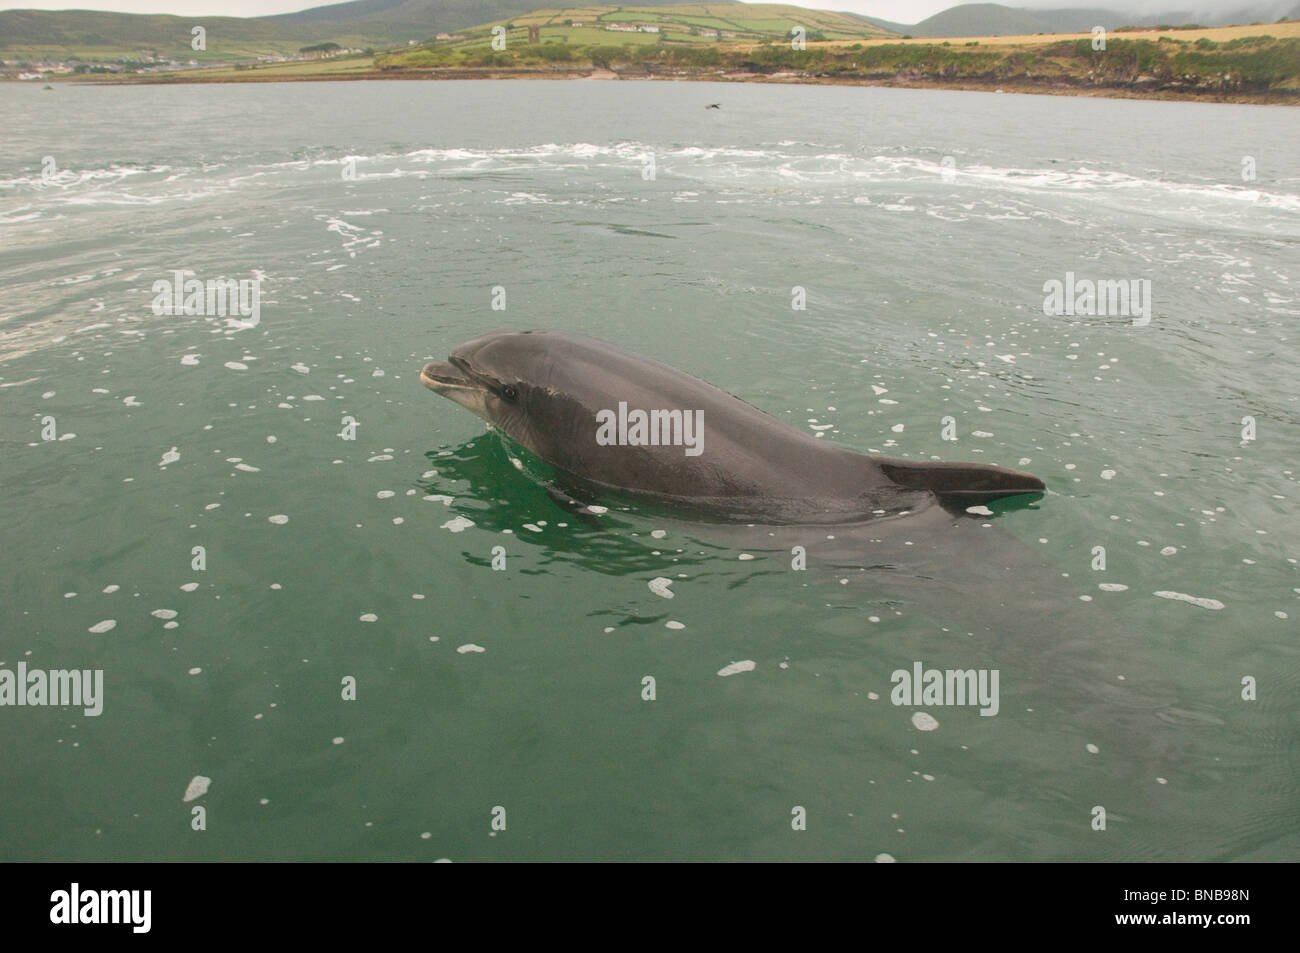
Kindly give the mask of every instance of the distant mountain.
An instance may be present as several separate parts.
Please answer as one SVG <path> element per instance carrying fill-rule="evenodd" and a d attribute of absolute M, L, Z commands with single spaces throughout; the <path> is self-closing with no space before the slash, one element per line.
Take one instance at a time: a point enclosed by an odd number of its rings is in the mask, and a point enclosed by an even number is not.
<path fill-rule="evenodd" d="M 339 4 L 315 7 L 293 13 L 253 18 L 127 14 L 79 10 L 51 11 L 29 10 L 0 10 L 0 57 L 39 57 L 43 55 L 109 59 L 150 50 L 166 57 L 189 59 L 243 59 L 265 54 L 295 52 L 302 46 L 331 41 L 346 47 L 392 47 L 431 39 L 439 33 L 457 31 L 526 14 L 545 5 L 545 0 L 353 0 Z M 198 24 L 206 29 L 206 52 L 191 51 L 191 29 Z M 709 0 L 709 7 L 741 7 L 737 0 Z M 677 6 L 694 0 L 658 0 L 645 6 Z"/>
<path fill-rule="evenodd" d="M 913 28 L 911 25 L 898 23 L 871 16 L 846 11 L 846 15 L 853 17 L 888 31 L 903 34 L 910 34 Z"/>
<path fill-rule="evenodd" d="M 269 44 L 276 49 L 331 40 L 353 46 L 386 46 L 427 39 L 435 35 L 526 12 L 534 7 L 535 0 L 356 0 L 342 4 L 318 7 L 283 15 L 250 18 L 203 16 L 141 15 L 78 10 L 53 11 L 13 10 L 0 12 L 0 49 L 58 46 L 82 49 L 102 48 L 124 50 L 152 47 L 171 54 L 190 51 L 190 31 L 195 24 L 205 27 L 209 54 L 230 55 L 244 52 L 249 45 Z"/>
<path fill-rule="evenodd" d="M 315 7 L 297 12 L 257 18 L 279 23 L 350 23 L 360 20 L 375 22 L 401 23 L 417 22 L 423 24 L 436 18 L 446 20 L 447 29 L 456 30 L 544 8 L 526 0 L 351 0 L 344 3 Z M 695 3 L 699 0 L 646 0 L 645 5 L 665 6 Z M 736 4 L 739 0 L 709 0 L 710 5 Z"/>
<path fill-rule="evenodd" d="M 991 3 L 960 5 L 938 13 L 920 22 L 906 32 L 922 37 L 952 37 L 1031 34 L 1046 31 L 1042 22 L 1027 10 L 1017 9 Z"/>
<path fill-rule="evenodd" d="M 1121 10 L 1085 7 L 1056 9 L 1017 8 L 993 3 L 974 3 L 955 6 L 911 26 L 903 24 L 887 24 L 888 29 L 918 37 L 950 37 L 1089 32 L 1096 24 L 1107 27 L 1200 24 L 1206 26 L 1275 22 L 1281 17 L 1300 20 L 1300 4 L 1290 0 L 1271 2 L 1266 1 L 1220 13 L 1178 11 L 1144 14 Z M 886 26 L 885 22 L 865 17 L 878 25 Z"/>
<path fill-rule="evenodd" d="M 150 53 L 173 59 L 246 60 L 268 54 L 295 54 L 301 47 L 328 42 L 351 48 L 389 48 L 431 40 L 434 36 L 538 13 L 544 21 L 564 5 L 541 0 L 354 0 L 285 14 L 253 18 L 124 14 L 81 10 L 50 11 L 20 10 L 0 11 L 0 58 L 23 60 L 46 58 L 127 59 Z M 852 21 L 868 25 L 867 36 L 883 30 L 920 37 L 974 36 L 1088 31 L 1097 24 L 1108 26 L 1201 23 L 1210 27 L 1229 23 L 1274 22 L 1283 15 L 1300 20 L 1300 0 L 1237 0 L 1248 4 L 1226 14 L 1167 13 L 1148 15 L 1093 8 L 1045 10 L 986 3 L 960 4 L 911 26 L 867 16 L 814 11 L 830 26 L 826 36 L 854 36 L 858 31 L 843 24 Z M 706 0 L 714 15 L 681 21 L 727 29 L 743 22 L 748 33 L 777 31 L 786 14 L 779 9 L 729 0 Z M 585 18 L 620 15 L 628 6 L 573 8 Z M 207 51 L 191 50 L 191 30 L 196 25 L 205 27 Z M 678 7 L 694 0 L 661 0 L 643 5 Z"/>
<path fill-rule="evenodd" d="M 84 11 L 0 11 L 0 58 L 22 61 L 56 60 L 171 59 L 181 61 L 245 61 L 268 55 L 297 53 L 305 47 L 332 42 L 343 48 L 382 50 L 428 43 L 441 33 L 473 32 L 494 23 L 530 23 L 553 28 L 571 20 L 588 21 L 586 42 L 614 41 L 601 28 L 603 22 L 664 23 L 659 41 L 692 43 L 698 29 L 707 28 L 752 42 L 782 40 L 793 22 L 806 26 L 810 38 L 863 39 L 883 35 L 880 29 L 847 14 L 772 4 L 749 4 L 731 0 L 706 0 L 707 13 L 689 9 L 681 17 L 672 11 L 691 5 L 701 6 L 700 0 L 664 0 L 623 5 L 582 4 L 571 8 L 544 0 L 352 0 L 286 14 L 252 18 L 140 15 Z M 191 50 L 191 30 L 197 25 L 206 29 L 206 51 Z"/>

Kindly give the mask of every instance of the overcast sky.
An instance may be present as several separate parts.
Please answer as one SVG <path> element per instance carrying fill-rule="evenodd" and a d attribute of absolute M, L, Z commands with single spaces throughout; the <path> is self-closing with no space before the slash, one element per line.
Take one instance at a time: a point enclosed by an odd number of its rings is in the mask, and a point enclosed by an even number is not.
<path fill-rule="evenodd" d="M 0 0 L 1 9 L 90 9 L 137 13 L 168 13 L 191 16 L 204 15 L 253 16 L 290 12 L 329 4 L 307 0 L 28 0 L 12 3 Z M 1109 9 L 1132 13 L 1189 10 L 1193 12 L 1226 11 L 1263 6 L 1277 7 L 1282 14 L 1290 4 L 1282 0 L 1002 0 L 1005 6 L 1033 8 L 1086 7 Z M 959 0 L 808 0 L 777 0 L 815 9 L 851 11 L 911 25 L 958 4 Z M 537 8 L 561 6 L 558 0 L 538 0 Z M 654 0 L 642 0 L 647 5 L 653 5 Z M 520 7 L 529 5 L 521 0 Z"/>

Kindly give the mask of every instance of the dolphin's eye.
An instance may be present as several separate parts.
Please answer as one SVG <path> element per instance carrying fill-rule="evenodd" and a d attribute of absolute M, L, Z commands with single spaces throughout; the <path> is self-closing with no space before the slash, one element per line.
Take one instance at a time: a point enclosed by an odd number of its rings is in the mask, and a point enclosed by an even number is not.
<path fill-rule="evenodd" d="M 502 388 L 502 396 L 509 401 L 515 401 L 518 397 L 518 391 L 514 386 L 506 384 Z"/>

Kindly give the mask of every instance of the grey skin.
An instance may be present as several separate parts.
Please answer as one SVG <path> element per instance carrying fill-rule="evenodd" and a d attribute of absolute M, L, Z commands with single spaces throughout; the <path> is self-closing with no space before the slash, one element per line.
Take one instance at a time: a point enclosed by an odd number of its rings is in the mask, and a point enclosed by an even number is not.
<path fill-rule="evenodd" d="M 483 418 L 557 470 L 571 489 L 628 494 L 722 519 L 773 524 L 841 524 L 911 515 L 937 506 L 960 508 L 1018 494 L 1043 492 L 1044 482 L 1030 474 L 994 465 L 923 462 L 866 455 L 812 437 L 708 383 L 683 372 L 600 340 L 560 330 L 496 331 L 456 347 L 447 362 L 431 362 L 421 370 L 421 383 Z M 681 446 L 598 445 L 596 412 L 605 409 L 616 411 L 621 400 L 631 409 L 703 411 L 703 452 L 688 457 Z"/>

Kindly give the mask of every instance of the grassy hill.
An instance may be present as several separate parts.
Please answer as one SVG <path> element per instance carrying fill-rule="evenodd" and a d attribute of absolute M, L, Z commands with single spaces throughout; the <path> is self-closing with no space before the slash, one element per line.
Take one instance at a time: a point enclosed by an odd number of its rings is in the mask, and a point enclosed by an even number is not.
<path fill-rule="evenodd" d="M 1300 99 L 1300 23 L 1111 35 L 1105 51 L 1093 50 L 1091 35 L 1025 36 L 936 41 L 883 36 L 856 40 L 829 37 L 795 51 L 780 27 L 799 20 L 799 8 L 768 7 L 748 21 L 734 16 L 729 19 L 738 30 L 770 30 L 773 38 L 719 43 L 686 34 L 603 33 L 590 29 L 591 16 L 602 8 L 585 8 L 581 27 L 570 26 L 575 8 L 514 18 L 506 51 L 489 47 L 487 25 L 465 32 L 465 40 L 439 43 L 376 57 L 376 66 L 389 74 L 415 76 L 551 75 L 581 73 L 597 66 L 623 77 L 740 78 L 814 82 L 861 82 L 965 88 L 1018 88 L 1038 92 L 1073 92 L 1177 98 L 1195 97 L 1244 102 L 1295 102 Z M 711 29 L 717 17 L 704 18 L 702 8 L 679 7 L 677 29 L 705 20 Z M 809 23 L 829 32 L 843 24 L 830 13 Z M 531 19 L 541 26 L 540 43 L 529 44 L 524 26 Z M 622 24 L 650 14 L 624 7 L 616 12 Z M 658 10 L 661 25 L 671 23 L 671 15 Z M 793 18 L 782 22 L 776 11 Z"/>
<path fill-rule="evenodd" d="M 389 37 L 387 52 L 262 64 L 243 62 L 227 68 L 130 75 L 134 82 L 202 82 L 358 79 L 587 76 L 599 68 L 607 78 L 662 78 L 870 84 L 1048 92 L 1300 104 L 1300 21 L 1205 28 L 1110 29 L 1106 51 L 1092 50 L 1089 21 L 1106 18 L 1091 8 L 1056 12 L 1084 23 L 1074 35 L 1043 35 L 1023 18 L 1034 14 L 991 4 L 966 5 L 938 16 L 939 27 L 948 30 L 1030 30 L 1029 35 L 977 35 L 946 39 L 906 38 L 860 16 L 774 4 L 740 4 L 728 0 L 636 6 L 585 5 L 509 14 L 468 26 L 435 28 L 413 14 L 448 9 L 456 0 L 357 0 L 338 6 L 265 19 L 199 18 L 208 31 L 209 54 L 233 58 L 230 51 L 266 52 L 270 43 L 291 51 L 315 41 L 356 47 L 376 36 Z M 13 28 L 0 41 L 58 39 L 102 48 L 122 42 L 120 14 L 0 12 L 0 28 Z M 159 48 L 159 34 L 181 35 L 180 59 L 188 59 L 189 17 L 128 17 Z M 386 31 L 421 31 L 421 42 L 393 42 Z M 791 29 L 806 30 L 807 49 L 791 49 Z M 493 27 L 506 30 L 506 50 L 491 48 Z M 41 34 L 53 24 L 64 32 Z M 453 36 L 428 39 L 435 31 Z"/>
<path fill-rule="evenodd" d="M 735 0 L 668 0 L 646 7 L 590 6 L 536 10 L 532 0 L 354 0 L 286 14 L 252 18 L 122 14 L 79 10 L 52 11 L 0 10 L 0 58 L 11 60 L 67 60 L 106 61 L 154 57 L 178 60 L 250 61 L 262 56 L 296 54 L 302 47 L 331 42 L 345 48 L 384 50 L 430 41 L 441 33 L 467 33 L 481 39 L 490 25 L 541 26 L 545 38 L 574 45 L 603 43 L 756 42 L 786 38 L 792 24 L 804 26 L 811 41 L 872 39 L 894 33 L 922 37 L 983 37 L 1085 31 L 1099 23 L 1112 30 L 1122 25 L 1151 26 L 1161 22 L 1186 23 L 1192 14 L 1164 14 L 1161 18 L 1088 7 L 1061 10 L 1021 9 L 994 3 L 960 4 L 911 26 L 848 13 L 835 13 L 771 4 L 740 3 Z M 1277 20 L 1278 0 L 1241 0 L 1243 7 L 1234 13 L 1201 14 L 1206 25 Z M 659 33 L 620 33 L 603 29 L 614 22 L 659 27 Z M 191 30 L 197 24 L 207 29 L 207 51 L 191 50 Z M 700 32 L 708 30 L 731 35 L 711 38 Z M 1299 0 L 1288 15 L 1300 18 Z M 583 27 L 566 27 L 569 21 L 583 23 Z"/>
<path fill-rule="evenodd" d="M 463 39 L 427 44 L 377 57 L 377 64 L 383 68 L 423 68 L 444 66 L 509 65 L 519 60 L 572 61 L 576 51 L 594 47 L 629 48 L 688 46 L 706 50 L 731 44 L 790 43 L 794 26 L 802 27 L 809 43 L 874 39 L 890 35 L 885 30 L 848 14 L 813 10 L 781 4 L 745 4 L 709 2 L 659 6 L 618 6 L 596 5 L 539 10 L 460 31 Z M 507 27 L 507 51 L 490 51 L 491 32 L 494 27 Z M 538 27 L 540 45 L 528 44 L 528 27 Z M 596 56 L 602 63 L 610 58 L 606 49 Z"/>
<path fill-rule="evenodd" d="M 532 9 L 530 0 L 355 0 L 334 6 L 318 7 L 290 14 L 251 18 L 112 13 L 80 10 L 50 11 L 26 10 L 0 10 L 0 58 L 113 60 L 147 51 L 172 59 L 234 60 L 296 53 L 301 47 L 329 41 L 350 48 L 385 48 L 433 38 L 440 32 L 450 32 Z M 198 25 L 206 29 L 207 52 L 191 51 L 191 28 Z"/>

